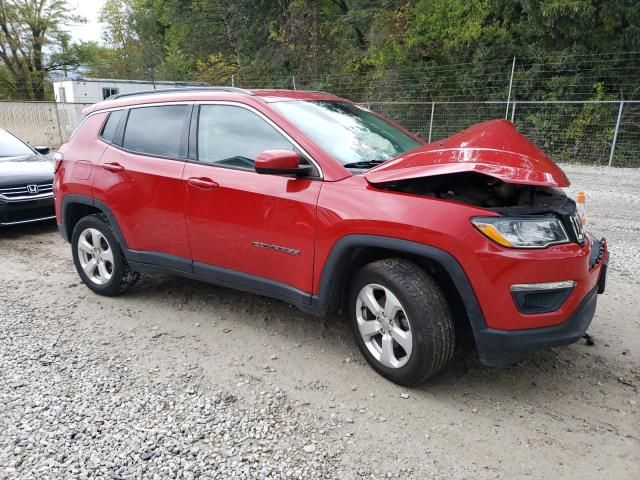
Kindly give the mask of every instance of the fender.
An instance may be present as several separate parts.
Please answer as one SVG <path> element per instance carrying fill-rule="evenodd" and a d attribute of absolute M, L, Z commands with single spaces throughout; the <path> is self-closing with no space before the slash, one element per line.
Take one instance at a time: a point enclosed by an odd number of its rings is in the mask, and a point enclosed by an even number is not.
<path fill-rule="evenodd" d="M 482 311 L 474 291 L 464 271 L 458 261 L 449 253 L 441 249 L 411 241 L 389 237 L 369 235 L 348 235 L 339 239 L 334 245 L 328 257 L 323 269 L 317 293 L 312 300 L 312 307 L 313 313 L 322 316 L 327 314 L 334 296 L 333 288 L 335 284 L 335 278 L 340 272 L 340 268 L 345 265 L 351 250 L 357 247 L 371 247 L 382 248 L 415 255 L 434 261 L 443 267 L 449 275 L 461 298 L 475 335 L 486 327 Z"/>
<path fill-rule="evenodd" d="M 71 194 L 67 194 L 62 198 L 61 205 L 61 214 L 62 224 L 58 225 L 59 230 L 63 238 L 68 242 L 70 242 L 72 233 L 67 225 L 67 215 L 69 206 L 73 204 L 80 204 L 90 206 L 96 208 L 102 212 L 108 219 L 116 236 L 123 247 L 124 251 L 128 250 L 127 244 L 115 219 L 111 211 L 107 205 L 100 201 L 84 195 Z"/>

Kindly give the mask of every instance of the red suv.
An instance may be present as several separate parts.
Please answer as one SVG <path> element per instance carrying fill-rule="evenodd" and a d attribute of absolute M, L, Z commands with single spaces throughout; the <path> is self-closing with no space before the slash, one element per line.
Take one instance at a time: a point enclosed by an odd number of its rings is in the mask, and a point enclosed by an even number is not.
<path fill-rule="evenodd" d="M 244 90 L 220 87 L 121 95 L 87 108 L 83 122 L 57 155 L 54 186 L 57 220 L 62 236 L 71 242 L 75 266 L 84 283 L 99 295 L 119 295 L 135 283 L 140 272 L 168 272 L 277 298 L 317 315 L 344 310 L 362 354 L 377 372 L 397 383 L 414 386 L 439 372 L 451 358 L 457 341 L 472 337 L 483 364 L 498 365 L 515 362 L 530 350 L 573 343 L 585 333 L 595 312 L 597 294 L 604 290 L 608 254 L 606 242 L 584 234 L 575 203 L 558 188 L 570 185 L 562 170 L 504 119 L 479 124 L 447 139 L 429 144 L 380 116 L 343 99 L 325 93 L 276 90 Z"/>

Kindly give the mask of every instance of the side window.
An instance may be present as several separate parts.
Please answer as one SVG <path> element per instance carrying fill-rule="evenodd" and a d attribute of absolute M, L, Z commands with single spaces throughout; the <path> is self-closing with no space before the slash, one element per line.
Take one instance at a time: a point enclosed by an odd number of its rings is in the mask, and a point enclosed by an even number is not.
<path fill-rule="evenodd" d="M 100 135 L 103 139 L 109 143 L 113 143 L 117 130 L 119 124 L 121 120 L 124 115 L 124 110 L 117 110 L 111 112 L 108 118 L 103 127 L 102 131 Z"/>
<path fill-rule="evenodd" d="M 126 125 L 122 146 L 126 149 L 145 154 L 174 158 L 186 158 L 186 145 L 185 126 L 191 110 L 191 106 L 185 105 L 131 108 L 129 115 Z"/>
<path fill-rule="evenodd" d="M 260 152 L 271 149 L 280 149 L 295 150 L 294 146 L 286 138 L 263 119 L 245 108 L 225 105 L 201 105 L 198 124 L 198 158 L 199 162 L 222 165 L 239 168 L 253 169 L 255 159 Z"/>

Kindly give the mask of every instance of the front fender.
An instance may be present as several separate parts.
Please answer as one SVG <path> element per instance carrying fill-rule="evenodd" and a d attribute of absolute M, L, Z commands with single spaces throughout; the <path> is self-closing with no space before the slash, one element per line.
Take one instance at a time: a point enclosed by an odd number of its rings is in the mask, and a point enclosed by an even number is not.
<path fill-rule="evenodd" d="M 312 310 L 319 315 L 326 315 L 330 309 L 333 300 L 339 292 L 335 291 L 342 286 L 336 280 L 346 273 L 344 269 L 348 268 L 348 260 L 351 254 L 355 249 L 364 247 L 379 248 L 389 250 L 403 254 L 409 254 L 427 259 L 438 264 L 447 272 L 461 299 L 474 332 L 479 331 L 485 327 L 484 318 L 475 293 L 467 276 L 459 263 L 453 255 L 439 248 L 407 240 L 371 235 L 347 235 L 336 241 L 328 256 L 323 268 L 316 294 L 312 300 Z"/>

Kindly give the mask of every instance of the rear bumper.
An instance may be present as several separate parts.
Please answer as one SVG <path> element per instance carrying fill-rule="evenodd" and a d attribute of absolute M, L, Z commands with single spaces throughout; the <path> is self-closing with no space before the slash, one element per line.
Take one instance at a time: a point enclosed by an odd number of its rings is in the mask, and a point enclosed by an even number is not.
<path fill-rule="evenodd" d="M 7 201 L 0 199 L 0 226 L 9 226 L 48 220 L 55 218 L 54 201 L 53 196 L 33 200 L 17 201 Z"/>
<path fill-rule="evenodd" d="M 485 365 L 494 366 L 506 365 L 520 360 L 527 352 L 546 348 L 571 344 L 580 340 L 587 330 L 594 316 L 597 303 L 597 295 L 604 292 L 606 281 L 608 254 L 606 249 L 599 266 L 599 277 L 596 285 L 588 292 L 569 316 L 567 320 L 559 325 L 521 330 L 499 330 L 486 327 L 474 332 L 480 361 Z"/>

